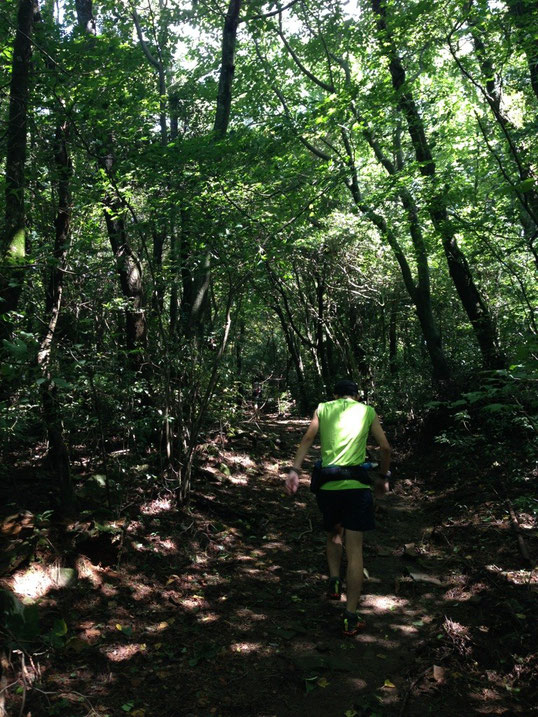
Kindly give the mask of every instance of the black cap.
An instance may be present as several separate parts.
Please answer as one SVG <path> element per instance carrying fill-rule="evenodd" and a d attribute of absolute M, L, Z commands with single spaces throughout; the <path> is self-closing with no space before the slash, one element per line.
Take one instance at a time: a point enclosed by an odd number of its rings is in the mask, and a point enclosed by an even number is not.
<path fill-rule="evenodd" d="M 334 394 L 338 396 L 349 396 L 358 394 L 358 385 L 353 381 L 349 379 L 344 379 L 337 382 L 334 387 Z"/>

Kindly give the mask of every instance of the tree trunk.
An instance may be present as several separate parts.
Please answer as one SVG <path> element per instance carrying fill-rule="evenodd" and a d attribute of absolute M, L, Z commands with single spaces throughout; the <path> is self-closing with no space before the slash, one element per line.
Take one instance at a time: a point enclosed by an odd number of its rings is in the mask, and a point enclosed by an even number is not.
<path fill-rule="evenodd" d="M 42 375 L 42 382 L 40 388 L 43 418 L 46 426 L 48 438 L 48 462 L 58 482 L 60 491 L 60 509 L 63 514 L 76 514 L 77 504 L 71 475 L 69 455 L 64 436 L 62 415 L 57 388 L 53 385 L 50 368 L 55 333 L 61 305 L 67 257 L 71 236 L 70 232 L 71 210 L 70 181 L 72 171 L 67 142 L 68 127 L 60 124 L 56 128 L 55 143 L 55 163 L 57 175 L 58 209 L 55 221 L 54 266 L 51 271 L 46 291 L 46 311 L 49 316 L 47 329 L 41 341 L 37 359 L 38 366 Z"/>
<path fill-rule="evenodd" d="M 293 364 L 297 381 L 299 408 L 302 415 L 306 415 L 310 407 L 307 393 L 304 373 L 304 369 L 300 354 L 295 343 L 293 335 L 284 313 L 277 301 L 275 301 L 273 307 L 280 321 L 288 350 L 292 359 Z"/>
<path fill-rule="evenodd" d="M 96 35 L 96 23 L 93 14 L 93 0 L 76 0 L 76 4 L 77 20 L 79 28 L 85 33 L 92 35 Z"/>
<path fill-rule="evenodd" d="M 162 314 L 164 303 L 165 285 L 164 281 L 162 264 L 164 244 L 166 236 L 164 230 L 153 229 L 153 273 L 154 283 L 152 301 L 152 305 L 153 309 L 156 314 Z"/>
<path fill-rule="evenodd" d="M 444 192 L 436 183 L 436 167 L 425 132 L 423 123 L 417 108 L 414 98 L 406 84 L 406 74 L 400 58 L 392 44 L 392 39 L 386 21 L 386 0 L 371 0 L 371 6 L 376 16 L 381 46 L 388 60 L 392 83 L 398 97 L 398 106 L 406 119 L 409 133 L 421 174 L 431 180 L 432 195 L 428 207 L 431 220 L 441 239 L 451 277 L 472 326 L 481 351 L 484 367 L 492 369 L 505 367 L 505 360 L 498 347 L 496 332 L 493 322 L 486 304 L 479 292 L 464 254 L 458 246 L 453 226 L 448 215 Z"/>
<path fill-rule="evenodd" d="M 128 351 L 133 351 L 146 345 L 146 324 L 142 278 L 142 272 L 140 262 L 128 243 L 123 215 L 123 208 L 119 199 L 108 193 L 103 198 L 105 219 L 109 239 L 116 261 L 116 267 L 120 281 L 122 292 L 128 304 L 125 311 L 126 321 L 126 347 Z M 136 356 L 132 362 L 133 367 L 140 366 L 141 356 Z"/>
<path fill-rule="evenodd" d="M 219 138 L 223 138 L 226 134 L 229 122 L 232 96 L 231 91 L 235 68 L 234 60 L 239 16 L 242 0 L 230 0 L 222 34 L 222 53 L 217 102 L 217 106 L 214 127 L 215 134 Z"/>
<path fill-rule="evenodd" d="M 445 382 L 450 380 L 451 372 L 442 345 L 441 337 L 434 316 L 431 301 L 430 271 L 427 251 L 420 222 L 418 208 L 412 194 L 402 186 L 398 192 L 399 197 L 408 219 L 410 236 L 412 241 L 417 269 L 417 278 L 416 285 L 411 275 L 411 270 L 395 237 L 388 240 L 392 244 L 398 261 L 402 270 L 402 274 L 407 290 L 415 305 L 422 331 L 433 368 L 433 374 L 436 381 Z M 396 176 L 403 168 L 403 162 L 401 158 L 395 166 L 384 154 L 370 131 L 366 128 L 363 133 L 378 160 L 391 176 Z M 395 140 L 396 153 L 398 157 L 402 156 L 399 136 Z"/>
<path fill-rule="evenodd" d="M 502 173 L 512 186 L 519 202 L 521 223 L 526 241 L 538 267 L 538 255 L 535 245 L 538 234 L 538 193 L 535 188 L 532 160 L 522 143 L 517 141 L 518 129 L 514 125 L 507 113 L 503 110 L 501 93 L 496 81 L 494 64 L 483 41 L 483 30 L 479 18 L 471 23 L 470 30 L 484 86 L 477 83 L 466 69 L 451 46 L 451 52 L 463 74 L 482 92 L 504 137 L 509 156 L 512 160 L 513 167 L 508 170 L 501 168 Z M 487 138 L 487 130 L 479 119 L 479 124 L 489 149 L 493 151 Z M 519 189 L 522 183 L 530 182 L 532 186 L 525 191 Z M 511 178 L 515 170 L 518 178 L 515 183 Z"/>
<path fill-rule="evenodd" d="M 27 145 L 27 118 L 31 69 L 32 45 L 32 34 L 38 9 L 36 0 L 19 0 L 17 26 L 13 50 L 7 137 L 5 193 L 5 215 L 0 247 L 0 259 L 4 265 L 0 280 L 0 301 L 2 314 L 15 310 L 18 304 L 24 278 L 24 268 L 16 265 L 24 261 L 26 253 L 25 196 L 25 165 Z M 11 325 L 8 318 L 0 323 L 0 338 L 7 338 L 11 332 Z"/>
<path fill-rule="evenodd" d="M 389 322 L 389 364 L 390 374 L 394 377 L 397 373 L 397 313 L 396 311 L 397 307 L 396 300 L 392 299 L 390 307 Z"/>

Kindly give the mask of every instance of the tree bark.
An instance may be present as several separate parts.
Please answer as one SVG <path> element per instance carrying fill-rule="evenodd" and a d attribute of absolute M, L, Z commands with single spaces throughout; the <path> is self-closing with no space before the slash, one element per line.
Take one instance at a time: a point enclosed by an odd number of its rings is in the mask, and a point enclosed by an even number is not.
<path fill-rule="evenodd" d="M 227 131 L 229 123 L 232 97 L 231 89 L 235 70 L 234 60 L 240 9 L 242 4 L 242 0 L 230 0 L 222 34 L 222 47 L 221 70 L 220 70 L 214 131 L 218 138 L 223 138 Z"/>

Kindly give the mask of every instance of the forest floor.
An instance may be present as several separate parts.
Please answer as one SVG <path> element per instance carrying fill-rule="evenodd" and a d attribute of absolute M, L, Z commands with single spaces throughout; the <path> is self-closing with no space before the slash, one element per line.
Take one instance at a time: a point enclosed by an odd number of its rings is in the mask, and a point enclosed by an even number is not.
<path fill-rule="evenodd" d="M 265 416 L 248 420 L 231 436 L 207 441 L 189 506 L 178 512 L 166 491 L 148 488 L 154 481 L 147 465 L 133 464 L 129 470 L 130 490 L 122 498 L 124 507 L 117 519 L 95 517 L 99 499 L 86 517 L 55 532 L 27 498 L 33 471 L 17 467 L 18 506 L 34 512 L 19 515 L 20 531 L 4 529 L 4 539 L 11 544 L 28 534 L 37 535 L 32 558 L 4 575 L 1 582 L 24 601 L 39 603 L 41 649 L 5 652 L 1 694 L 8 715 L 131 715 L 135 717 L 209 716 L 282 717 L 302 715 L 352 717 L 492 714 L 499 715 L 538 714 L 536 607 L 538 576 L 523 560 L 503 496 L 468 482 L 458 487 L 445 472 L 435 445 L 425 453 L 395 451 L 395 489 L 377 504 L 377 529 L 365 536 L 365 566 L 369 574 L 360 608 L 368 626 L 354 639 L 340 634 L 340 615 L 345 603 L 327 602 L 323 531 L 305 473 L 295 499 L 283 494 L 283 474 L 307 424 L 303 420 Z M 538 534 L 531 515 L 519 515 L 521 534 L 535 556 Z M 90 486 L 90 464 L 78 476 Z"/>

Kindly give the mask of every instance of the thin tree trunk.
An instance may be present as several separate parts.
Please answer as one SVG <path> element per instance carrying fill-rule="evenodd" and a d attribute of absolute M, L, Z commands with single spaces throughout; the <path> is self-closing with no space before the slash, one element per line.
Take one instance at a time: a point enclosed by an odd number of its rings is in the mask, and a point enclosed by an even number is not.
<path fill-rule="evenodd" d="M 123 214 L 123 207 L 117 197 L 107 193 L 103 198 L 105 220 L 109 239 L 115 258 L 121 288 L 128 305 L 125 310 L 126 324 L 126 347 L 128 351 L 133 351 L 146 345 L 146 320 L 145 315 L 141 265 L 138 258 L 133 251 L 128 242 Z M 141 358 L 138 354 L 131 363 L 136 367 L 140 364 Z"/>
<path fill-rule="evenodd" d="M 389 367 L 391 375 L 395 376 L 397 373 L 397 322 L 396 320 L 397 314 L 396 310 L 397 306 L 396 301 L 393 299 L 390 306 L 389 323 Z"/>
<path fill-rule="evenodd" d="M 153 264 L 154 284 L 152 301 L 153 309 L 156 313 L 163 313 L 165 286 L 163 275 L 163 268 L 162 263 L 165 238 L 165 231 L 154 228 L 153 235 Z"/>
<path fill-rule="evenodd" d="M 76 513 L 77 503 L 71 475 L 69 455 L 64 436 L 62 414 L 57 389 L 53 384 L 50 368 L 56 328 L 61 306 L 67 256 L 70 244 L 71 199 L 70 192 L 71 165 L 67 143 L 68 126 L 58 124 L 56 129 L 55 142 L 55 162 L 57 174 L 58 202 L 58 209 L 55 221 L 54 266 L 51 270 L 50 277 L 46 291 L 46 308 L 49 318 L 46 331 L 41 341 L 37 361 L 42 377 L 42 382 L 40 388 L 43 416 L 48 436 L 48 460 L 59 485 L 61 512 L 68 514 Z"/>
<path fill-rule="evenodd" d="M 410 231 L 414 246 L 418 269 L 418 286 L 416 286 L 406 257 L 396 237 L 383 217 L 366 204 L 363 200 L 359 184 L 357 170 L 355 164 L 353 150 L 345 129 L 342 126 L 341 133 L 346 155 L 344 159 L 351 177 L 346 184 L 357 207 L 374 225 L 391 248 L 400 267 L 406 288 L 415 305 L 432 364 L 434 382 L 445 382 L 450 380 L 450 369 L 442 348 L 439 334 L 436 328 L 431 307 L 429 287 L 429 270 L 427 257 L 418 222 L 418 213 L 410 195 L 402 190 L 400 195 L 410 222 Z M 281 33 L 280 34 L 286 46 L 300 70 L 326 92 L 335 92 L 332 84 L 328 85 L 311 74 L 302 64 Z M 388 170 L 388 165 L 371 133 L 365 129 L 364 134 L 381 164 Z M 328 161 L 331 157 L 315 147 L 307 140 L 299 136 L 303 144 L 320 159 Z M 351 72 L 345 61 L 334 58 L 344 70 L 347 84 L 351 83 Z M 290 116 L 284 97 L 277 86 L 272 88 L 282 102 L 286 115 Z M 352 102 L 351 109 L 355 115 L 359 124 L 364 124 Z"/>
<path fill-rule="evenodd" d="M 471 23 L 470 30 L 476 55 L 481 72 L 483 85 L 477 83 L 461 62 L 454 49 L 450 46 L 452 54 L 463 75 L 483 94 L 502 133 L 517 176 L 519 181 L 515 182 L 510 178 L 514 170 L 506 171 L 501 165 L 501 170 L 504 176 L 512 186 L 519 202 L 521 222 L 527 243 L 538 267 L 538 255 L 535 245 L 538 233 L 538 193 L 534 187 L 532 164 L 523 146 L 515 138 L 518 132 L 510 118 L 503 110 L 501 94 L 495 78 L 494 64 L 482 39 L 482 29 L 479 24 Z M 522 183 L 528 184 L 530 181 L 531 187 L 526 191 L 521 191 L 520 187 Z M 486 133 L 480 121 L 479 125 L 487 142 Z M 490 143 L 486 142 L 489 150 Z"/>
<path fill-rule="evenodd" d="M 129 360 L 135 371 L 141 365 L 141 352 L 133 353 L 145 346 L 147 337 L 147 327 L 144 306 L 142 271 L 141 263 L 129 243 L 125 222 L 123 205 L 118 196 L 108 189 L 102 197 L 105 222 L 110 243 L 116 262 L 116 269 L 119 277 L 121 290 L 128 304 L 125 311 L 126 321 L 126 347 L 130 354 Z M 80 29 L 89 36 L 95 36 L 96 30 L 92 0 L 76 0 L 77 17 Z M 115 170 L 114 147 L 114 137 L 108 133 L 106 154 L 99 159 L 99 165 L 109 178 L 113 178 Z"/>

